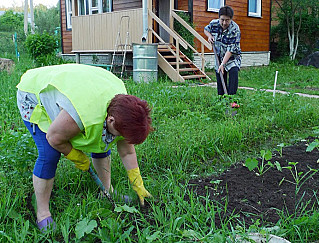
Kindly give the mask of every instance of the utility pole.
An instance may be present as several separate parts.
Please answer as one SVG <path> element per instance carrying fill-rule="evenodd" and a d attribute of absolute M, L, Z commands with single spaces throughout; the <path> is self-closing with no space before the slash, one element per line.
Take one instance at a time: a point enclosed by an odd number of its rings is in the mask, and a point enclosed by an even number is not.
<path fill-rule="evenodd" d="M 30 8 L 31 22 L 31 33 L 34 34 L 35 27 L 34 22 L 34 13 L 33 4 L 33 0 L 30 0 Z"/>
<path fill-rule="evenodd" d="M 28 0 L 25 0 L 24 7 L 24 32 L 26 36 L 28 33 Z"/>
<path fill-rule="evenodd" d="M 27 0 L 25 0 L 24 3 L 24 31 L 25 35 L 28 35 L 28 12 L 29 8 L 28 3 L 29 1 Z M 35 25 L 34 24 L 34 13 L 33 4 L 33 0 L 30 0 L 30 8 L 31 22 L 31 33 L 34 34 Z"/>

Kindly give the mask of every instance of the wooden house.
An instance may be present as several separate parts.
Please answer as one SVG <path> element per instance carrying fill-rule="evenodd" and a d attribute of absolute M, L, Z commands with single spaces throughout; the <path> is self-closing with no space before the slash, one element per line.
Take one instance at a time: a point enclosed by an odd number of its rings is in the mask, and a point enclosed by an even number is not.
<path fill-rule="evenodd" d="M 243 53 L 243 66 L 262 65 L 268 65 L 270 57 L 269 46 L 270 30 L 271 0 L 150 0 L 60 0 L 61 18 L 62 50 L 63 54 L 76 54 L 79 60 L 79 54 L 113 54 L 119 46 L 118 36 L 123 39 L 129 33 L 127 51 L 132 53 L 132 43 L 158 43 L 158 65 L 174 81 L 185 81 L 185 79 L 202 78 L 209 78 L 205 73 L 205 67 L 214 67 L 214 58 L 211 46 L 203 32 L 204 27 L 213 19 L 218 18 L 218 11 L 221 6 L 228 5 L 234 9 L 235 14 L 233 19 L 240 27 L 242 36 L 241 41 L 241 46 Z M 174 30 L 174 21 L 180 22 L 194 37 L 195 46 L 188 43 Z M 188 12 L 194 25 L 194 29 L 179 17 L 177 11 Z M 193 49 L 194 60 L 192 61 L 179 51 L 181 47 Z"/>

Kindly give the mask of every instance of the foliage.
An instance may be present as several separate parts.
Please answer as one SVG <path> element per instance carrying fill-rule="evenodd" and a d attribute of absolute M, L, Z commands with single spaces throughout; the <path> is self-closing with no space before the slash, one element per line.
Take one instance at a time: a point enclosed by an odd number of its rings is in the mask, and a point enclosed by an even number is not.
<path fill-rule="evenodd" d="M 319 140 L 317 139 L 314 140 L 314 141 L 310 143 L 306 150 L 306 152 L 310 152 L 314 150 L 316 148 L 318 148 L 319 150 Z"/>
<path fill-rule="evenodd" d="M 174 30 L 186 41 L 192 46 L 194 46 L 194 36 L 180 23 L 176 20 L 174 18 Z M 187 13 L 181 12 L 177 12 L 178 15 L 192 27 L 194 27 L 194 25 L 191 21 L 190 15 Z M 187 50 L 183 47 L 181 45 L 180 49 L 189 59 L 193 60 L 193 52 L 189 47 Z"/>
<path fill-rule="evenodd" d="M 37 60 L 43 58 L 44 56 L 51 55 L 55 53 L 57 46 L 58 48 L 56 37 L 44 32 L 43 34 L 39 34 L 29 35 L 26 40 L 25 44 L 29 54 Z"/>
<path fill-rule="evenodd" d="M 146 100 L 153 107 L 152 116 L 155 130 L 142 145 L 135 146 L 145 186 L 158 201 L 150 204 L 149 208 L 138 208 L 138 198 L 130 188 L 125 171 L 115 148 L 112 152 L 112 185 L 117 191 L 132 196 L 135 203 L 126 207 L 121 201 L 115 211 L 107 200 L 97 198 L 98 190 L 88 173 L 80 173 L 67 159 L 61 158 L 55 178 L 54 193 L 51 199 L 51 212 L 57 224 L 57 230 L 44 235 L 36 229 L 34 208 L 32 204 L 33 193 L 32 182 L 32 171 L 37 155 L 37 151 L 31 136 L 24 126 L 16 105 L 16 86 L 22 74 L 27 70 L 36 67 L 34 63 L 24 55 L 11 74 L 0 72 L 0 192 L 0 242 L 7 242 L 151 242 L 227 242 L 248 230 L 244 222 L 239 222 L 238 214 L 225 219 L 219 216 L 227 209 L 227 205 L 220 205 L 207 198 L 199 197 L 187 188 L 187 183 L 190 178 L 220 173 L 230 165 L 256 155 L 254 151 L 267 150 L 282 142 L 289 142 L 306 136 L 319 119 L 319 101 L 294 95 L 277 95 L 275 101 L 270 92 L 239 90 L 237 95 L 241 105 L 239 114 L 232 119 L 224 114 L 228 100 L 220 100 L 212 87 L 177 84 L 164 80 L 151 83 L 136 83 L 130 80 L 125 81 L 129 93 Z M 282 230 L 278 235 L 285 237 L 293 242 L 310 242 L 318 239 L 318 210 L 312 209 L 308 214 L 304 213 L 298 222 L 296 218 L 284 217 L 279 223 Z M 255 69 L 253 76 L 250 69 L 242 69 L 241 74 L 253 82 L 273 73 L 274 66 Z M 288 80 L 291 76 L 292 63 L 278 67 L 289 70 L 282 73 L 282 79 Z M 306 79 L 309 68 L 301 66 L 299 71 Z M 310 235 L 298 236 L 298 228 Z M 216 227 L 215 220 L 221 220 L 222 227 Z M 267 226 L 262 222 L 255 227 Z"/>
<path fill-rule="evenodd" d="M 85 234 L 91 233 L 96 226 L 97 228 L 97 224 L 95 220 L 89 220 L 88 218 L 84 218 L 82 221 L 78 222 L 75 229 L 76 237 L 78 239 L 82 238 L 84 235 Z"/>
<path fill-rule="evenodd" d="M 42 35 L 45 31 L 46 32 L 51 35 L 55 34 L 57 29 L 60 25 L 60 22 L 59 11 L 58 7 L 47 8 L 44 6 L 40 5 L 35 8 L 35 17 L 34 19 L 36 27 L 36 32 Z"/>
<path fill-rule="evenodd" d="M 257 176 L 261 176 L 269 170 L 269 169 L 274 167 L 274 166 L 278 167 L 276 168 L 281 171 L 281 167 L 278 161 L 273 164 L 270 160 L 272 159 L 272 155 L 271 151 L 267 150 L 268 151 L 262 150 L 260 152 L 261 158 L 261 162 L 259 166 L 258 165 L 258 160 L 254 158 L 253 159 L 249 158 L 247 158 L 245 162 L 245 166 L 251 171 L 255 169 L 256 167 L 258 170 Z M 267 164 L 265 163 L 266 161 L 267 163 Z"/>
<path fill-rule="evenodd" d="M 288 162 L 288 166 L 283 167 L 282 169 L 287 169 L 291 172 L 292 178 L 293 176 L 294 181 L 290 181 L 284 178 L 282 179 L 281 184 L 284 180 L 290 183 L 295 184 L 295 194 L 297 195 L 299 192 L 302 186 L 307 180 L 312 179 L 312 176 L 318 172 L 318 170 L 310 168 L 309 169 L 306 173 L 297 170 L 297 166 L 298 162 Z"/>
<path fill-rule="evenodd" d="M 274 10 L 276 10 L 279 23 L 277 26 L 273 26 L 271 31 L 271 35 L 272 39 L 279 38 L 277 49 L 279 49 L 281 53 L 279 54 L 283 55 L 288 48 L 289 57 L 294 60 L 297 54 L 298 46 L 302 54 L 298 57 L 308 54 L 316 48 L 319 43 L 317 42 L 319 23 L 319 5 L 318 1 L 314 0 L 305 1 L 301 0 L 285 0 L 281 1 L 275 0 L 279 7 Z"/>
<path fill-rule="evenodd" d="M 281 90 L 292 93 L 305 93 L 315 95 L 319 95 L 319 69 L 311 66 L 308 67 L 295 65 L 295 62 L 285 59 L 284 59 L 279 62 L 271 62 L 269 66 L 265 67 L 252 67 L 242 68 L 239 74 L 239 86 L 252 87 L 258 89 L 268 89 L 272 90 L 274 87 L 275 72 L 278 71 L 277 86 L 276 90 Z"/>
<path fill-rule="evenodd" d="M 20 13 L 15 13 L 11 10 L 7 10 L 1 17 L 0 15 L 0 31 L 18 31 L 16 30 L 22 29 L 23 31 L 24 19 L 24 15 Z"/>

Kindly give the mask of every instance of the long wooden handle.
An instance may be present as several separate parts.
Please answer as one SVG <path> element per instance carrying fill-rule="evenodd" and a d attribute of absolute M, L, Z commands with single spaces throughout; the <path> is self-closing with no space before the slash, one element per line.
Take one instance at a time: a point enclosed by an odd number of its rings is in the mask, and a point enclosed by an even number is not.
<path fill-rule="evenodd" d="M 99 178 L 95 173 L 91 167 L 90 166 L 88 172 L 89 172 L 92 178 L 96 183 L 100 189 L 108 199 L 111 203 L 114 206 L 112 207 L 116 207 L 116 205 L 112 197 L 108 191 L 107 191 Z"/>
<path fill-rule="evenodd" d="M 227 89 L 225 84 L 223 74 L 220 72 L 219 72 L 223 88 L 224 92 L 224 94 L 228 95 Z M 220 64 L 219 60 L 217 56 L 215 45 L 216 44 L 212 44 L 215 57 L 216 63 L 217 63 L 219 68 Z M 218 71 L 217 69 L 216 71 Z"/>

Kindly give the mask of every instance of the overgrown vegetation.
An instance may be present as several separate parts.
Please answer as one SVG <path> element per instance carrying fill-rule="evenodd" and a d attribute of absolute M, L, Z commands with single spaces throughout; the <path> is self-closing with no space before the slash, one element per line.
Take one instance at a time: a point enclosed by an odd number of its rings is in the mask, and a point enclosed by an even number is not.
<path fill-rule="evenodd" d="M 305 93 L 318 94 L 319 89 L 318 70 L 312 67 L 295 66 L 293 62 L 273 63 L 268 67 L 243 68 L 240 73 L 240 86 L 254 87 L 258 89 L 272 88 L 275 71 L 279 69 L 278 88 L 292 92 L 287 95 L 277 94 L 274 99 L 272 94 L 261 90 L 253 91 L 240 89 L 236 96 L 241 107 L 238 114 L 233 118 L 224 114 L 229 104 L 229 99 L 220 99 L 214 88 L 189 84 L 177 85 L 162 77 L 155 83 L 135 83 L 131 80 L 125 80 L 129 93 L 148 101 L 153 108 L 153 125 L 156 129 L 143 144 L 136 146 L 138 158 L 145 185 L 155 198 L 148 211 L 138 207 L 138 199 L 129 185 L 126 173 L 114 148 L 112 155 L 112 180 L 114 188 L 133 197 L 135 201 L 130 206 L 119 202 L 115 211 L 107 200 L 98 197 L 98 188 L 87 173 L 82 173 L 73 167 L 72 163 L 63 158 L 59 163 L 51 202 L 51 211 L 57 224 L 57 230 L 46 235 L 39 232 L 36 225 L 35 204 L 32 183 L 32 170 L 38 154 L 31 136 L 25 127 L 16 106 L 16 86 L 22 74 L 29 69 L 42 65 L 62 63 L 53 56 L 43 56 L 41 63 L 37 63 L 25 52 L 21 51 L 20 62 L 16 58 L 13 43 L 0 38 L 0 56 L 13 59 L 16 65 L 12 73 L 0 72 L 0 204 L 0 242 L 92 242 L 96 241 L 109 242 L 231 242 L 238 235 L 245 235 L 249 232 L 266 232 L 262 221 L 250 226 L 238 221 L 237 215 L 222 220 L 221 227 L 217 227 L 214 221 L 228 206 L 218 204 L 207 198 L 198 198 L 186 185 L 191 178 L 218 174 L 234 163 L 257 156 L 261 150 L 272 150 L 280 145 L 292 143 L 313 134 L 313 128 L 318 126 L 319 114 L 319 100 L 301 97 L 293 93 L 301 91 Z M 288 217 L 282 211 L 282 219 L 275 226 L 278 230 L 274 233 L 293 242 L 310 242 L 318 239 L 319 225 L 319 209 L 314 207 L 300 215 L 292 215 Z M 12 33 L 7 31 L 1 33 L 8 38 Z M 2 49 L 3 43 L 9 47 Z M 185 196 L 190 200 L 185 202 Z"/>
<path fill-rule="evenodd" d="M 59 164 L 51 201 L 51 210 L 58 226 L 56 232 L 43 235 L 36 229 L 34 209 L 35 205 L 32 186 L 32 170 L 37 156 L 37 152 L 33 141 L 23 124 L 16 106 L 15 87 L 21 76 L 26 70 L 35 66 L 30 59 L 23 55 L 19 63 L 12 55 L 16 62 L 15 70 L 11 74 L 0 72 L 1 91 L 0 112 L 0 188 L 2 195 L 0 202 L 0 241 L 18 242 L 25 241 L 39 242 L 51 239 L 60 242 L 99 240 L 109 242 L 170 242 L 199 240 L 203 242 L 223 242 L 238 235 L 244 235 L 248 232 L 262 230 L 262 223 L 245 228 L 242 224 L 239 226 L 235 215 L 223 223 L 221 228 L 216 226 L 213 220 L 220 210 L 224 210 L 225 205 L 220 206 L 209 200 L 203 205 L 201 200 L 187 188 L 187 181 L 191 178 L 219 173 L 231 164 L 256 156 L 261 149 L 267 150 L 275 148 L 281 143 L 289 143 L 309 135 L 319 119 L 319 101 L 315 99 L 303 98 L 296 95 L 277 95 L 274 101 L 271 92 L 238 90 L 238 99 L 241 106 L 239 114 L 234 118 L 225 115 L 225 110 L 228 104 L 227 100 L 220 100 L 216 94 L 216 90 L 209 87 L 181 85 L 174 88 L 173 83 L 160 79 L 157 83 L 137 84 L 130 80 L 125 82 L 129 93 L 147 100 L 153 108 L 153 124 L 156 129 L 142 145 L 136 146 L 139 161 L 145 184 L 159 203 L 152 204 L 147 213 L 138 207 L 136 196 L 129 186 L 125 170 L 114 148 L 113 153 L 113 165 L 112 172 L 113 186 L 119 191 L 130 195 L 136 200 L 129 206 L 120 203 L 114 212 L 107 199 L 97 199 L 98 189 L 89 175 L 74 168 L 70 162 L 64 159 Z M 282 230 L 277 234 L 287 239 L 296 239 L 302 242 L 304 238 L 313 239 L 313 234 L 297 236 L 297 230 L 310 225 L 314 228 L 319 227 L 316 219 L 318 212 L 314 207 L 313 211 L 306 212 L 301 218 L 295 216 L 288 218 L 278 224 Z M 254 75 L 250 77 L 251 83 L 256 82 L 268 73 L 272 74 L 272 67 L 263 67 L 260 73 L 256 67 Z M 240 76 L 247 76 L 252 70 L 241 70 Z M 308 73 L 308 68 L 300 67 L 300 74 Z M 183 200 L 186 195 L 190 198 L 189 202 Z M 291 77 L 291 73 L 285 73 L 285 78 Z M 313 86 L 319 86 L 317 80 Z M 300 227 L 289 227 L 294 224 Z"/>
<path fill-rule="evenodd" d="M 59 17 L 59 11 L 57 7 L 48 8 L 40 4 L 35 7 L 35 22 L 36 26 L 35 30 L 35 34 L 29 34 L 26 36 L 24 32 L 24 13 L 15 13 L 11 10 L 6 11 L 4 15 L 0 16 L 0 38 L 1 42 L 0 49 L 1 53 L 25 53 L 26 50 L 35 60 L 38 66 L 49 65 L 55 63 L 62 63 L 63 61 L 55 56 L 60 46 Z M 29 25 L 28 29 L 30 29 Z"/>
<path fill-rule="evenodd" d="M 43 34 L 37 34 L 29 35 L 26 39 L 25 45 L 30 55 L 39 63 L 41 63 L 45 65 L 49 65 L 48 64 L 47 60 L 49 60 L 55 57 L 56 51 L 58 47 L 58 43 L 56 37 L 48 34 L 49 33 L 44 32 Z"/>
<path fill-rule="evenodd" d="M 174 30 L 186 41 L 191 45 L 194 46 L 194 36 L 180 23 L 176 20 L 174 18 Z M 192 27 L 194 28 L 194 24 L 192 23 L 190 19 L 190 15 L 187 13 L 181 12 L 177 12 L 178 15 Z M 193 52 L 190 48 L 186 49 L 185 48 L 181 46 L 180 48 L 183 54 L 184 53 L 189 59 L 193 60 Z"/>
<path fill-rule="evenodd" d="M 319 36 L 319 5 L 318 1 L 312 0 L 307 1 L 297 0 L 291 0 L 279 1 L 275 0 L 274 2 L 277 7 L 273 7 L 273 11 L 277 16 L 273 19 L 279 22 L 278 24 L 271 27 L 271 36 L 274 56 L 289 56 L 291 60 L 302 58 L 311 53 L 319 49 L 319 44 L 318 40 Z"/>

